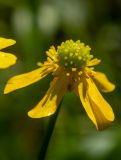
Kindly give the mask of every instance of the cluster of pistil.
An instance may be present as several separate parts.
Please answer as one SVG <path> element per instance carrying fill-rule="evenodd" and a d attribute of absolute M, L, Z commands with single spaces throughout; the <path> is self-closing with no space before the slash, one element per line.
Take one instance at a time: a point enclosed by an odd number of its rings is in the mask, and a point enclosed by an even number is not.
<path fill-rule="evenodd" d="M 82 44 L 79 40 L 75 42 L 72 40 L 67 40 L 67 41 L 62 43 L 61 46 L 58 46 L 57 51 L 58 56 L 60 65 L 66 68 L 73 70 L 75 67 L 75 69 L 79 69 L 85 66 L 86 66 L 86 65 L 93 57 L 90 53 L 91 48 L 89 46 L 85 46 L 83 42 Z"/>

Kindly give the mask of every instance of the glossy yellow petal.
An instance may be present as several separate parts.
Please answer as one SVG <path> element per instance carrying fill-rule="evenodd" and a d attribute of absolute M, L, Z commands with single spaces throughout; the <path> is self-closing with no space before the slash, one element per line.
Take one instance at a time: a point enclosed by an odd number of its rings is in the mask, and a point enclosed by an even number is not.
<path fill-rule="evenodd" d="M 95 125 L 98 130 L 101 130 L 105 128 L 114 120 L 114 116 L 113 111 L 111 107 L 102 96 L 95 85 L 93 81 L 89 78 L 85 79 L 83 79 L 83 82 L 79 83 L 78 88 L 80 98 L 83 106 L 89 117 Z"/>
<path fill-rule="evenodd" d="M 53 81 L 51 82 L 50 87 L 46 94 L 43 98 L 33 109 L 28 112 L 28 116 L 30 116 L 32 118 L 39 118 L 49 116 L 55 113 L 56 110 L 64 95 L 67 90 L 68 85 L 69 81 L 69 79 L 66 75 L 62 73 L 62 74 L 59 75 L 59 77 L 55 77 Z"/>
<path fill-rule="evenodd" d="M 96 83 L 97 87 L 99 87 L 100 90 L 104 92 L 110 92 L 114 90 L 115 89 L 115 85 L 109 81 L 105 74 L 100 72 L 95 72 L 92 78 L 93 78 L 94 82 Z"/>
<path fill-rule="evenodd" d="M 0 37 L 0 49 L 2 49 L 10 46 L 15 44 L 17 42 L 15 40 L 9 39 L 4 38 Z"/>
<path fill-rule="evenodd" d="M 47 67 L 49 66 L 45 67 L 46 66 L 42 67 L 33 71 L 23 74 L 12 77 L 10 80 L 9 79 L 6 85 L 4 90 L 4 94 L 6 94 L 13 91 L 27 86 L 38 81 L 47 75 L 51 72 L 52 72 L 53 68 L 54 67 Z"/>
<path fill-rule="evenodd" d="M 16 63 L 17 57 L 12 54 L 8 53 L 0 52 L 0 69 L 8 68 L 10 66 Z"/>

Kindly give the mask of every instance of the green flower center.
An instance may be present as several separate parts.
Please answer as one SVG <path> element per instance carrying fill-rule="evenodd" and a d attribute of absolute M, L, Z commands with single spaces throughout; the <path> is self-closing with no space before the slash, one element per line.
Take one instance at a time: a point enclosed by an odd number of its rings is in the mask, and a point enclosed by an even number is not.
<path fill-rule="evenodd" d="M 93 57 L 90 53 L 91 48 L 89 46 L 85 46 L 83 42 L 82 44 L 79 40 L 75 42 L 72 40 L 67 40 L 66 42 L 62 42 L 61 46 L 58 46 L 57 51 L 57 52 L 60 62 L 61 65 L 67 68 L 76 68 L 78 69 L 86 65 L 89 60 Z"/>

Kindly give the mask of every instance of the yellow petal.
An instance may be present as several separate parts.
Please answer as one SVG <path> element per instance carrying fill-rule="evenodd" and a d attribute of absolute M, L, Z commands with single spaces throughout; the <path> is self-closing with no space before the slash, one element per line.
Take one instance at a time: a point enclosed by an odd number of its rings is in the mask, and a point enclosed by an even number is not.
<path fill-rule="evenodd" d="M 17 42 L 15 40 L 9 39 L 4 38 L 0 37 L 0 49 L 2 49 L 10 46 L 15 44 Z"/>
<path fill-rule="evenodd" d="M 87 65 L 89 67 L 97 65 L 102 61 L 99 59 L 95 58 L 91 60 L 90 60 Z"/>
<path fill-rule="evenodd" d="M 64 95 L 67 90 L 68 85 L 69 81 L 69 78 L 63 74 L 59 74 L 61 75 L 59 77 L 55 77 L 53 81 L 51 82 L 50 87 L 46 94 L 43 98 L 33 109 L 28 112 L 28 116 L 30 116 L 32 118 L 39 118 L 49 116 L 55 113 L 56 110 Z"/>
<path fill-rule="evenodd" d="M 0 52 L 0 68 L 2 69 L 7 68 L 12 65 L 16 63 L 17 57 L 12 54 L 8 53 Z"/>
<path fill-rule="evenodd" d="M 100 90 L 104 92 L 110 92 L 114 90 L 115 89 L 115 85 L 109 81 L 105 74 L 100 72 L 95 72 L 92 78 L 93 78 L 94 82 L 96 83 L 97 87 L 99 87 Z"/>
<path fill-rule="evenodd" d="M 107 127 L 114 119 L 114 115 L 113 111 L 111 107 L 102 96 L 95 85 L 93 81 L 89 78 L 85 79 L 83 79 L 83 83 L 82 81 L 78 86 L 79 95 L 83 106 L 89 117 L 95 125 L 98 130 L 101 130 Z"/>
<path fill-rule="evenodd" d="M 6 94 L 13 91 L 27 86 L 38 81 L 44 77 L 52 71 L 54 69 L 51 67 L 47 67 L 49 66 L 45 67 L 45 66 L 43 67 L 42 67 L 33 71 L 23 74 L 12 77 L 10 80 L 9 79 L 6 85 L 4 90 L 4 94 Z"/>

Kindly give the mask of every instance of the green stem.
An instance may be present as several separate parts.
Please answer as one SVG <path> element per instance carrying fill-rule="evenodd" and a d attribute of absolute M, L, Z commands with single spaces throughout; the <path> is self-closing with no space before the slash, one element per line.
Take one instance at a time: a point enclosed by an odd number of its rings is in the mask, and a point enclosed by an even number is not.
<path fill-rule="evenodd" d="M 62 100 L 61 102 L 57 109 L 56 113 L 52 116 L 50 118 L 48 124 L 47 130 L 43 141 L 39 155 L 39 156 L 38 160 L 45 160 L 45 158 L 48 147 L 50 141 L 54 128 L 57 118 L 57 117 L 59 113 L 60 108 L 62 103 Z"/>

